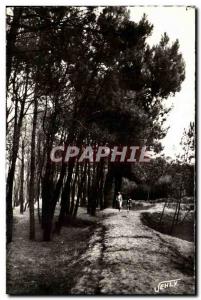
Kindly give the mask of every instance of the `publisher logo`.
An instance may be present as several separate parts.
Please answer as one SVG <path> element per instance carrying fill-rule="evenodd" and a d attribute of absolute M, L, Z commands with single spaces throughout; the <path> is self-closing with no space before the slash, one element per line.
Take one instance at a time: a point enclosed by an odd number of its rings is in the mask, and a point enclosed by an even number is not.
<path fill-rule="evenodd" d="M 81 163 L 87 160 L 91 163 L 95 163 L 99 162 L 104 159 L 110 162 L 124 162 L 128 163 L 141 162 L 150 162 L 151 156 L 150 158 L 150 153 L 146 150 L 146 146 L 111 146 L 113 147 L 94 145 L 95 146 L 87 145 L 83 145 L 79 147 L 75 145 L 60 145 L 53 148 L 50 154 L 50 158 L 52 162 L 58 163 L 63 161 L 67 163 L 73 160 Z"/>
<path fill-rule="evenodd" d="M 181 279 L 172 279 L 174 280 L 170 280 L 159 282 L 158 286 L 154 288 L 155 292 L 158 293 L 159 293 L 160 290 L 166 290 L 164 289 L 175 287 Z"/>

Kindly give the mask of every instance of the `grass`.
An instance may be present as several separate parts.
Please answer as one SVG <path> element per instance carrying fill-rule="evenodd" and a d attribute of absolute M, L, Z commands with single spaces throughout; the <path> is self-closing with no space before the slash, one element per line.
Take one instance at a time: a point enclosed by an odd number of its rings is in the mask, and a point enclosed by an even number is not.
<path fill-rule="evenodd" d="M 180 215 L 180 219 L 178 223 L 174 227 L 172 233 L 171 231 L 171 227 L 174 214 L 173 210 L 166 209 L 162 219 L 162 222 L 160 224 L 160 220 L 161 212 L 146 212 L 142 213 L 142 219 L 143 223 L 156 230 L 162 233 L 167 234 L 192 242 L 194 241 L 194 218 L 193 213 L 189 213 L 185 219 L 183 223 L 182 220 L 186 212 L 187 211 L 181 211 Z"/>
<path fill-rule="evenodd" d="M 18 215 L 14 217 L 15 222 L 14 227 L 15 229 L 13 242 L 8 246 L 7 263 L 7 293 L 11 295 L 68 295 L 77 278 L 80 274 L 85 263 L 84 261 L 80 261 L 81 256 L 87 249 L 89 240 L 96 224 L 93 222 L 88 220 L 84 221 L 79 218 L 76 220 L 71 220 L 67 227 L 62 228 L 61 235 L 54 235 L 52 242 L 43 242 L 39 233 L 41 232 L 38 223 L 36 229 L 37 234 L 36 241 L 30 241 L 28 238 L 28 230 L 29 226 L 27 213 L 23 216 Z"/>

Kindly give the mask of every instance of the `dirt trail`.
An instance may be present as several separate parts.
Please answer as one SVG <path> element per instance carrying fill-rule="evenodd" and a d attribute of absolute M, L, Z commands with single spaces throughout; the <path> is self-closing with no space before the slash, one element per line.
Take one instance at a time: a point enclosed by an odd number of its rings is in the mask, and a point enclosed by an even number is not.
<path fill-rule="evenodd" d="M 159 282 L 169 280 L 180 279 L 175 286 L 160 290 L 159 293 L 164 294 L 194 294 L 194 282 L 192 262 L 194 248 L 193 243 L 162 234 L 142 224 L 140 217 L 141 211 L 132 211 L 128 213 L 125 210 L 119 213 L 116 209 L 107 209 L 102 212 L 98 227 L 90 239 L 88 249 L 82 256 L 81 260 L 85 263 L 81 273 L 75 285 L 71 290 L 71 294 L 154 294 Z"/>
<path fill-rule="evenodd" d="M 167 280 L 180 279 L 175 287 L 168 288 L 159 292 L 173 294 L 194 294 L 194 283 L 192 261 L 194 247 L 193 243 L 162 234 L 144 225 L 139 217 L 144 210 L 132 211 L 128 214 L 124 209 L 120 214 L 117 210 L 109 209 L 97 213 L 97 217 L 88 216 L 85 209 L 80 208 L 78 214 L 79 219 L 91 221 L 93 225 L 84 225 L 80 227 L 63 227 L 61 235 L 54 235 L 52 242 L 42 242 L 40 225 L 36 225 L 37 241 L 28 240 L 29 218 L 28 210 L 23 216 L 15 209 L 14 241 L 9 245 L 7 257 L 7 293 L 14 295 L 40 295 L 99 294 L 155 294 L 154 288 L 158 286 L 159 282 Z"/>

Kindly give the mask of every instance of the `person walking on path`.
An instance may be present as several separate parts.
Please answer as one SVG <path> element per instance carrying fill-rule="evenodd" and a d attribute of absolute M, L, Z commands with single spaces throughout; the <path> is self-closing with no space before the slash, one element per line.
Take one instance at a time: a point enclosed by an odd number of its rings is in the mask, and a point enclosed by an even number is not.
<path fill-rule="evenodd" d="M 126 204 L 127 208 L 127 212 L 129 212 L 132 206 L 132 199 L 130 199 L 132 198 L 128 199 Z"/>
<path fill-rule="evenodd" d="M 117 201 L 117 205 L 120 213 L 122 206 L 123 198 L 121 193 L 119 191 L 116 199 Z"/>

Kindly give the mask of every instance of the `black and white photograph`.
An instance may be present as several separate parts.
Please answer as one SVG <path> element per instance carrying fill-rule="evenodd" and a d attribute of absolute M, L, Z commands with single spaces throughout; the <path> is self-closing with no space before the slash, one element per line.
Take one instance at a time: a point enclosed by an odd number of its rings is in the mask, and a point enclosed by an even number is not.
<path fill-rule="evenodd" d="M 196 155 L 197 115 L 196 91 L 197 7 L 189 5 L 99 6 L 54 5 L 20 5 L 5 6 L 6 82 L 5 86 L 6 102 L 5 196 L 6 248 L 6 294 L 14 296 L 163 296 L 185 295 L 194 296 L 197 292 L 196 240 L 197 226 Z"/>

